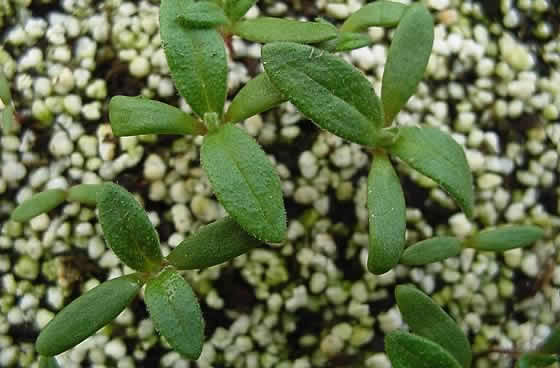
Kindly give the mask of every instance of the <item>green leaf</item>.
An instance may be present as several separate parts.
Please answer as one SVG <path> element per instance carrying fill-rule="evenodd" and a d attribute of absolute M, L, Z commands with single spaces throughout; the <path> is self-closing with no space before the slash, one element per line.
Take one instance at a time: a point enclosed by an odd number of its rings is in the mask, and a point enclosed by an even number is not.
<path fill-rule="evenodd" d="M 11 220 L 21 222 L 27 221 L 43 213 L 50 211 L 62 203 L 66 198 L 66 191 L 59 189 L 51 189 L 35 194 L 29 199 L 20 204 L 11 214 Z"/>
<path fill-rule="evenodd" d="M 385 348 L 391 362 L 393 368 L 460 368 L 461 366 L 454 357 L 439 345 L 425 338 L 402 331 L 397 330 L 388 334 L 385 339 Z"/>
<path fill-rule="evenodd" d="M 39 368 L 58 368 L 60 367 L 54 357 L 50 357 L 40 356 L 39 361 Z"/>
<path fill-rule="evenodd" d="M 382 139 L 379 129 L 383 123 L 382 113 L 379 101 L 370 83 L 361 72 L 341 59 L 327 52 L 309 46 L 292 43 L 283 42 L 264 45 L 262 51 L 263 65 L 270 80 L 301 112 L 322 128 L 350 141 L 366 145 L 374 145 Z"/>
<path fill-rule="evenodd" d="M 540 228 L 536 226 L 526 225 L 505 225 L 493 229 L 489 229 L 479 232 L 467 241 L 467 245 L 478 250 L 495 251 L 500 252 L 505 251 L 510 249 L 526 247 L 532 244 L 544 236 L 544 231 Z"/>
<path fill-rule="evenodd" d="M 370 3 L 362 7 L 351 15 L 343 24 L 340 29 L 342 32 L 358 32 L 367 30 L 368 27 L 376 26 L 383 27 L 392 27 L 396 26 L 407 8 L 408 7 L 403 4 L 391 1 L 375 1 L 377 2 Z"/>
<path fill-rule="evenodd" d="M 202 350 L 204 335 L 204 322 L 201 310 L 193 290 L 180 274 L 169 268 L 163 271 L 155 278 L 148 282 L 145 293 L 145 301 L 150 315 L 156 328 L 171 346 L 175 350 L 186 358 L 194 360 L 198 359 Z"/>
<path fill-rule="evenodd" d="M 179 20 L 185 27 L 202 28 L 209 28 L 214 27 L 228 23 L 228 19 L 225 14 L 222 8 L 216 4 L 208 1 L 198 1 L 188 7 L 185 13 L 177 15 Z"/>
<path fill-rule="evenodd" d="M 518 368 L 543 368 L 548 367 L 557 362 L 560 362 L 560 360 L 557 356 L 551 355 L 545 355 L 541 353 L 527 353 L 522 355 L 522 356 L 518 362 Z"/>
<path fill-rule="evenodd" d="M 227 0 L 225 9 L 227 14 L 232 21 L 236 21 L 243 17 L 247 12 L 258 0 Z"/>
<path fill-rule="evenodd" d="M 3 105 L 7 107 L 11 105 L 12 99 L 9 82 L 0 67 L 0 98 Z"/>
<path fill-rule="evenodd" d="M 87 205 L 92 206 L 97 206 L 97 198 L 104 186 L 104 184 L 80 184 L 71 187 L 68 191 L 67 200 L 71 202 L 76 202 Z"/>
<path fill-rule="evenodd" d="M 159 270 L 163 261 L 158 236 L 146 213 L 136 200 L 133 195 L 118 185 L 111 183 L 106 183 L 97 198 L 97 202 L 99 213 L 99 220 L 107 243 L 119 258 L 130 267 L 138 271 L 151 272 Z"/>
<path fill-rule="evenodd" d="M 465 368 L 470 368 L 472 357 L 470 345 L 468 339 L 452 318 L 439 306 L 430 298 L 415 287 L 404 285 L 400 285 L 396 287 L 395 294 L 398 306 L 404 320 L 413 332 L 430 340 L 440 345 L 444 348 Z"/>
<path fill-rule="evenodd" d="M 405 126 L 400 129 L 400 134 L 394 145 L 389 148 L 390 152 L 398 157 L 415 169 L 434 180 L 454 199 L 469 218 L 473 215 L 474 200 L 473 183 L 472 175 L 463 149 L 452 137 L 436 128 L 432 127 L 419 127 Z"/>
<path fill-rule="evenodd" d="M 56 315 L 41 332 L 35 344 L 38 353 L 45 356 L 53 356 L 61 353 L 73 347 L 93 334 L 115 318 L 132 300 L 138 293 L 143 283 L 136 274 L 119 277 L 103 283 L 92 289 L 72 302 Z"/>
<path fill-rule="evenodd" d="M 244 120 L 254 115 L 258 114 L 276 106 L 286 101 L 286 97 L 271 83 L 266 73 L 262 73 L 250 80 L 237 94 L 234 98 L 227 111 L 225 117 L 226 121 L 234 123 Z"/>
<path fill-rule="evenodd" d="M 277 243 L 282 242 L 285 236 L 286 228 L 286 216 L 283 201 L 281 182 L 272 164 L 264 152 L 256 142 L 242 130 L 230 124 L 221 126 L 219 130 L 205 136 L 201 150 L 201 161 L 218 199 L 233 219 L 238 222 L 243 229 L 262 241 Z"/>
<path fill-rule="evenodd" d="M 213 29 L 194 29 L 185 27 L 177 21 L 177 15 L 186 13 L 193 0 L 162 0 L 160 8 L 160 32 L 169 67 L 176 86 L 179 92 L 187 101 L 195 113 L 202 117 L 205 112 L 217 112 L 221 117 L 227 93 L 227 74 L 228 70 L 225 46 L 223 40 L 217 31 Z"/>
<path fill-rule="evenodd" d="M 0 117 L 1 121 L 0 122 L 2 129 L 3 133 L 7 135 L 9 133 L 13 131 L 16 123 L 16 121 L 13 110 L 11 106 L 6 106 L 1 110 L 0 111 Z"/>
<path fill-rule="evenodd" d="M 211 224 L 203 227 L 197 232 L 187 238 L 178 245 L 169 255 L 167 259 L 171 265 L 184 270 L 206 268 L 226 262 L 238 256 L 247 252 L 262 243 L 248 234 L 230 217 L 226 217 Z"/>
<path fill-rule="evenodd" d="M 405 249 L 400 260 L 401 264 L 417 266 L 445 260 L 445 259 L 459 255 L 462 248 L 461 243 L 457 238 L 445 236 L 440 236 L 418 242 Z"/>
<path fill-rule="evenodd" d="M 551 333 L 547 337 L 542 344 L 537 350 L 539 352 L 549 354 L 560 354 L 560 327 L 557 326 L 552 329 Z"/>
<path fill-rule="evenodd" d="M 280 18 L 266 17 L 259 17 L 257 18 L 240 22 L 234 25 L 233 29 L 233 33 L 243 38 L 253 42 L 268 43 L 272 42 L 287 41 L 301 43 L 316 43 L 337 37 L 337 31 L 335 27 L 329 24 L 314 22 L 305 22 Z"/>
<path fill-rule="evenodd" d="M 369 36 L 365 34 L 349 32 L 340 32 L 336 38 L 334 39 L 322 42 L 317 46 L 322 49 L 332 52 L 339 52 L 348 51 L 359 48 L 367 46 L 371 44 L 371 40 Z"/>
<path fill-rule="evenodd" d="M 399 23 L 391 43 L 383 75 L 381 96 L 385 117 L 385 121 L 388 125 L 415 92 L 419 82 L 423 77 L 432 49 L 434 34 L 432 17 L 426 8 L 419 4 L 414 4 L 408 8 Z"/>
<path fill-rule="evenodd" d="M 392 269 L 398 262 L 404 249 L 406 228 L 406 208 L 404 196 L 399 179 L 387 155 L 383 153 L 377 153 L 374 157 L 368 179 L 368 197 L 367 201 L 369 214 L 369 249 L 367 265 L 369 271 L 376 274 L 382 274 Z"/>
<path fill-rule="evenodd" d="M 130 136 L 146 134 L 191 134 L 195 135 L 205 133 L 206 128 L 196 119 L 177 108 L 161 102 L 139 97 L 116 96 L 111 99 L 109 106 L 109 117 L 112 129 L 115 136 Z"/>

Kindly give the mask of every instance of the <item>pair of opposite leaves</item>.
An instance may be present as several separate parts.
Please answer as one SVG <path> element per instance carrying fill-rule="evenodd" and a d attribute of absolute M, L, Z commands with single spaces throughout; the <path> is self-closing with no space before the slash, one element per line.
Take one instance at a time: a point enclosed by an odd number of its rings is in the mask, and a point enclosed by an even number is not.
<path fill-rule="evenodd" d="M 36 343 L 36 349 L 42 356 L 54 356 L 76 345 L 115 318 L 132 300 L 146 282 L 145 302 L 156 327 L 174 349 L 189 359 L 197 359 L 201 353 L 204 334 L 204 324 L 199 304 L 191 287 L 175 269 L 199 269 L 222 263 L 245 252 L 259 244 L 258 240 L 250 236 L 230 218 L 224 218 L 202 228 L 181 243 L 164 259 L 161 253 L 158 235 L 145 212 L 132 195 L 117 184 L 108 183 L 94 186 L 81 186 L 73 191 L 72 199 L 80 199 L 87 203 L 94 197 L 99 210 L 99 220 L 108 244 L 121 261 L 138 272 L 105 282 L 76 299 L 55 316 L 40 333 Z M 45 201 L 45 193 L 34 201 L 35 205 L 44 209 L 52 206 L 52 200 Z M 34 214 L 24 205 L 16 217 Z M 70 196 L 60 197 L 57 192 L 55 197 L 61 200 Z"/>

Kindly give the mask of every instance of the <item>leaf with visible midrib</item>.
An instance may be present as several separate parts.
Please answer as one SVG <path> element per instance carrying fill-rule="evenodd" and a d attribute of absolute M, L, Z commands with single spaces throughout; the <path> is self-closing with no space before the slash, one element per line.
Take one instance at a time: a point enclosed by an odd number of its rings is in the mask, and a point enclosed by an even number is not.
<path fill-rule="evenodd" d="M 385 348 L 391 362 L 393 368 L 459 368 L 462 366 L 448 352 L 439 345 L 434 342 L 420 336 L 397 330 L 392 332 L 385 337 Z"/>
<path fill-rule="evenodd" d="M 432 179 L 444 189 L 459 205 L 468 217 L 472 217 L 474 204 L 474 196 L 472 175 L 463 149 L 452 137 L 436 128 L 430 127 L 419 127 L 405 126 L 400 128 L 400 134 L 394 145 L 388 148 L 391 153 L 397 156 L 413 168 Z"/>
<path fill-rule="evenodd" d="M 143 283 L 135 273 L 110 280 L 99 285 L 78 298 L 68 305 L 53 318 L 41 332 L 35 344 L 38 353 L 45 356 L 53 356 L 61 353 L 73 347 L 93 334 L 115 318 L 132 300 L 138 293 Z"/>
<path fill-rule="evenodd" d="M 195 233 L 184 240 L 171 252 L 167 258 L 170 264 L 180 269 L 197 269 L 209 267 L 226 262 L 248 251 L 262 243 L 262 242 L 251 236 L 244 230 L 232 218 L 228 217 L 205 226 L 201 228 Z"/>
<path fill-rule="evenodd" d="M 404 249 L 406 226 L 406 205 L 400 181 L 387 155 L 383 153 L 376 153 L 368 177 L 368 197 L 367 201 L 369 217 L 369 249 L 367 265 L 368 270 L 376 274 L 382 274 L 392 269 L 398 262 Z"/>
<path fill-rule="evenodd" d="M 221 117 L 227 93 L 227 60 L 224 41 L 215 29 L 194 29 L 183 26 L 176 17 L 188 11 L 188 7 L 193 4 L 193 0 L 162 0 L 160 8 L 160 32 L 164 49 L 172 77 L 179 92 L 187 101 L 195 113 L 202 117 L 207 112 L 217 112 Z"/>
<path fill-rule="evenodd" d="M 337 34 L 336 28 L 330 24 L 315 22 L 304 22 L 280 18 L 266 17 L 260 17 L 255 19 L 247 20 L 238 23 L 233 27 L 233 31 L 236 35 L 253 42 L 268 43 L 272 42 L 285 41 L 303 43 L 315 43 L 335 38 Z"/>
<path fill-rule="evenodd" d="M 11 220 L 22 222 L 27 221 L 43 213 L 50 211 L 62 203 L 66 198 L 66 191 L 59 189 L 51 189 L 35 194 L 29 199 L 20 204 L 11 214 Z"/>
<path fill-rule="evenodd" d="M 163 260 L 158 235 L 144 210 L 135 199 L 133 195 L 118 185 L 111 183 L 106 183 L 97 199 L 97 203 L 99 211 L 99 220 L 106 240 L 109 246 L 122 261 L 130 267 L 136 270 L 148 272 L 152 272 L 159 269 Z"/>
<path fill-rule="evenodd" d="M 379 129 L 383 123 L 380 103 L 371 84 L 360 71 L 341 59 L 327 52 L 309 46 L 286 42 L 280 42 L 265 45 L 262 50 L 263 65 L 270 80 L 301 112 L 322 128 L 350 141 L 366 145 L 375 145 L 379 138 Z"/>
<path fill-rule="evenodd" d="M 264 152 L 256 142 L 242 130 L 230 124 L 220 126 L 216 132 L 208 134 L 204 139 L 201 150 L 201 161 L 218 199 L 230 215 L 238 222 L 240 226 L 252 235 L 263 241 L 277 243 L 284 240 L 286 229 L 286 216 L 283 201 L 281 182 L 275 169 Z"/>
<path fill-rule="evenodd" d="M 471 349 L 468 339 L 452 318 L 438 305 L 430 298 L 415 287 L 404 285 L 398 285 L 395 291 L 395 294 L 398 306 L 404 320 L 413 332 L 430 340 L 440 345 L 450 353 L 465 368 L 470 368 L 472 357 Z"/>
<path fill-rule="evenodd" d="M 114 96 L 109 103 L 109 117 L 111 124 L 112 130 L 115 136 L 131 136 L 147 134 L 203 134 L 207 129 L 196 119 L 177 108 L 161 102 L 140 97 Z"/>
<path fill-rule="evenodd" d="M 525 247 L 530 245 L 544 236 L 544 232 L 540 227 L 529 225 L 506 225 L 491 229 L 483 230 L 467 241 L 467 244 L 475 249 L 500 252 L 512 249 Z"/>
<path fill-rule="evenodd" d="M 288 100 L 270 81 L 266 73 L 262 73 L 249 81 L 235 96 L 226 113 L 225 118 L 226 121 L 234 123 L 241 121 L 259 113 L 263 112 L 278 105 Z"/>
<path fill-rule="evenodd" d="M 168 268 L 163 271 L 155 278 L 148 282 L 145 293 L 145 301 L 150 315 L 156 328 L 171 346 L 175 350 L 186 358 L 194 360 L 198 359 L 202 350 L 204 335 L 204 322 L 201 310 L 196 297 L 192 289 L 182 276 L 172 269 Z"/>
<path fill-rule="evenodd" d="M 381 96 L 386 123 L 390 124 L 408 100 L 415 92 L 419 82 L 423 77 L 432 49 L 434 34 L 432 17 L 427 9 L 419 4 L 414 4 L 407 9 L 400 20 L 392 40 L 383 74 Z"/>
<path fill-rule="evenodd" d="M 396 26 L 407 8 L 407 6 L 403 4 L 391 1 L 377 1 L 366 5 L 365 5 L 351 15 L 344 23 L 339 30 L 345 32 L 358 32 L 367 30 L 368 27 L 376 26 L 381 27 L 391 27 Z"/>
<path fill-rule="evenodd" d="M 457 238 L 445 236 L 441 236 L 424 240 L 416 243 L 405 249 L 399 262 L 406 265 L 423 265 L 444 260 L 450 257 L 459 255 L 461 249 L 461 243 Z"/>

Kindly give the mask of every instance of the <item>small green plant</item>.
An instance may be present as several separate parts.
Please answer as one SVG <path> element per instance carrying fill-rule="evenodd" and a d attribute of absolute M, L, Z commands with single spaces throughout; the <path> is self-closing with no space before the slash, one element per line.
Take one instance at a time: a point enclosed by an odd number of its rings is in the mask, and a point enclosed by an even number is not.
<path fill-rule="evenodd" d="M 74 187 L 67 191 L 47 191 L 39 194 L 16 209 L 13 214 L 17 219 L 28 219 L 37 212 L 30 204 L 34 204 L 42 210 L 52 208 L 54 203 L 59 203 L 65 199 L 75 200 L 78 196 L 82 203 L 91 204 L 91 198 L 95 195 L 99 214 L 99 220 L 108 244 L 122 262 L 138 272 L 104 282 L 73 301 L 55 316 L 41 332 L 36 342 L 36 349 L 42 357 L 41 366 L 50 367 L 56 363 L 51 357 L 70 349 L 94 333 L 115 318 L 134 298 L 146 283 L 145 301 L 156 328 L 174 349 L 188 359 L 198 359 L 202 349 L 204 333 L 204 321 L 197 299 L 192 289 L 178 271 L 205 268 L 228 261 L 258 245 L 260 241 L 249 235 L 231 218 L 224 218 L 204 227 L 183 241 L 165 259 L 161 254 L 159 238 L 146 213 L 132 195 L 117 184 L 108 183 L 99 185 Z"/>

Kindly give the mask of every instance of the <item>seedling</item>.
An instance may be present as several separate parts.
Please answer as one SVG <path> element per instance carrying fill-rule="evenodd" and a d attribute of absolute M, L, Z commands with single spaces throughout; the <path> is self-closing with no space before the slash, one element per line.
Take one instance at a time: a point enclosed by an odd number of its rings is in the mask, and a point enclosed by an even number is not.
<path fill-rule="evenodd" d="M 99 220 L 109 246 L 122 262 L 138 272 L 104 282 L 73 301 L 55 316 L 41 332 L 36 342 L 36 349 L 41 356 L 41 366 L 50 367 L 57 361 L 48 359 L 73 347 L 94 333 L 115 318 L 134 298 L 146 283 L 145 301 L 156 328 L 175 350 L 188 359 L 198 359 L 202 349 L 204 333 L 204 321 L 197 299 L 192 289 L 178 271 L 210 267 L 227 261 L 260 244 L 258 240 L 249 235 L 229 217 L 204 227 L 181 243 L 165 259 L 161 254 L 159 238 L 146 213 L 132 195 L 117 184 L 108 183 L 89 187 L 79 187 L 81 193 L 87 190 L 88 197 L 95 195 L 99 213 Z M 21 218 L 28 218 L 30 204 L 50 203 L 45 208 L 52 208 L 52 199 L 69 198 L 79 190 L 71 189 L 69 194 L 63 191 L 42 193 L 13 211 Z"/>

